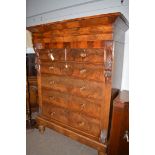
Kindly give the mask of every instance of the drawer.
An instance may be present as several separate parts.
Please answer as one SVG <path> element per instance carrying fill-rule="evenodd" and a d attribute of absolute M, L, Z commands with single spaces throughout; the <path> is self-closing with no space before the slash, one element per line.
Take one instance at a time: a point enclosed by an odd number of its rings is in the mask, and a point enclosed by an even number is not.
<path fill-rule="evenodd" d="M 64 49 L 46 49 L 44 50 L 40 50 L 39 55 L 39 57 L 42 63 L 42 61 L 45 62 L 43 61 L 48 61 L 52 62 L 60 60 L 58 61 L 66 59 L 63 57 L 65 57 L 64 53 Z"/>
<path fill-rule="evenodd" d="M 98 63 L 103 63 L 104 61 L 104 49 L 71 49 L 69 54 L 68 55 L 67 60 L 69 60 L 79 62 L 83 62 Z"/>
<path fill-rule="evenodd" d="M 100 125 L 98 120 L 96 119 L 90 118 L 86 116 L 79 113 L 71 112 L 69 112 L 69 118 L 68 116 L 69 125 L 73 127 L 84 131 L 97 137 L 99 137 L 100 133 Z"/>
<path fill-rule="evenodd" d="M 101 100 L 103 100 L 103 83 L 96 82 L 94 81 L 90 81 L 75 79 L 73 79 L 69 77 L 54 76 L 54 75 L 49 77 L 44 75 L 43 77 L 42 75 L 42 87 L 48 89 L 50 89 L 62 92 L 67 92 L 74 95 L 90 98 Z"/>
<path fill-rule="evenodd" d="M 62 62 L 54 62 L 52 63 L 45 63 L 42 65 L 41 66 L 41 73 L 59 75 L 71 76 L 77 78 L 92 80 L 99 81 L 103 82 L 104 81 L 103 74 L 104 76 L 103 70 L 104 72 L 103 65 L 101 64 L 84 64 L 80 63 L 66 62 L 68 63 Z M 67 63 L 67 69 L 65 66 Z"/>
<path fill-rule="evenodd" d="M 73 111 L 79 112 L 87 116 L 89 116 L 93 118 L 100 119 L 101 109 L 101 101 L 95 101 L 97 100 L 91 101 L 89 101 L 86 99 L 75 96 L 70 96 L 69 99 L 68 106 L 69 104 L 69 108 L 72 112 Z"/>
<path fill-rule="evenodd" d="M 52 62 L 57 61 L 72 61 L 81 62 L 98 63 L 103 63 L 104 61 L 104 49 L 65 49 L 67 50 L 63 49 L 52 49 L 48 50 L 41 50 L 41 52 L 39 52 L 39 57 L 41 61 L 48 61 Z"/>
<path fill-rule="evenodd" d="M 68 121 L 68 110 L 64 108 L 53 105 L 55 104 L 47 103 L 45 103 L 47 102 L 43 103 L 42 109 L 43 111 L 42 110 L 43 115 L 44 115 L 52 119 L 59 121 L 63 123 L 66 123 L 67 125 Z"/>
<path fill-rule="evenodd" d="M 70 95 L 65 93 L 61 93 L 56 91 L 49 91 L 45 89 L 43 89 L 42 92 L 42 99 L 43 103 L 48 103 L 53 104 L 57 106 L 59 106 L 63 108 L 68 108 L 69 99 Z"/>
<path fill-rule="evenodd" d="M 90 100 L 75 96 L 71 95 L 67 93 L 63 93 L 55 91 L 49 91 L 45 89 L 43 89 L 42 92 L 42 97 L 43 103 L 48 103 L 53 104 L 57 106 L 59 106 L 63 108 L 67 108 L 72 111 L 80 112 L 84 114 L 93 118 L 97 118 L 98 119 L 100 118 L 101 106 L 101 101 L 93 100 L 90 101 Z"/>

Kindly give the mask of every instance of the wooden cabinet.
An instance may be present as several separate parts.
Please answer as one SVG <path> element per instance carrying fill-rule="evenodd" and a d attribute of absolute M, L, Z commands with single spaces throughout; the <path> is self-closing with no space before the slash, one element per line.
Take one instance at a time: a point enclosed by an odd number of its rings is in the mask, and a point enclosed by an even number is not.
<path fill-rule="evenodd" d="M 26 54 L 26 66 L 27 76 L 30 77 L 36 77 L 37 75 L 37 70 L 35 68 L 35 54 L 33 53 L 28 53 L 30 54 Z"/>
<path fill-rule="evenodd" d="M 29 92 L 28 91 L 29 95 L 29 100 L 31 111 L 32 112 L 37 112 L 39 107 L 38 102 L 38 92 L 37 81 L 37 77 L 35 76 L 30 76 L 29 75 L 28 80 L 29 86 L 28 84 L 29 90 L 28 88 Z"/>
<path fill-rule="evenodd" d="M 48 127 L 68 136 L 72 138 L 97 149 L 100 155 L 105 154 L 106 152 L 108 137 L 110 110 L 110 105 L 112 93 L 112 88 L 120 89 L 121 85 L 123 59 L 123 55 L 125 32 L 128 28 L 127 20 L 119 13 L 114 13 L 110 14 L 100 15 L 81 18 L 46 24 L 29 27 L 27 29 L 32 32 L 33 43 L 37 58 L 37 69 L 38 89 L 40 113 L 37 119 L 39 125 L 40 123 L 40 130 L 43 131 L 44 127 Z"/>
<path fill-rule="evenodd" d="M 115 99 L 113 103 L 112 123 L 111 128 L 110 134 L 110 138 L 108 148 L 108 155 L 129 155 L 129 95 L 128 91 L 122 91 Z"/>
<path fill-rule="evenodd" d="M 26 55 L 26 59 L 27 75 L 27 93 L 26 91 L 27 95 L 26 93 L 27 99 L 27 103 L 28 101 L 30 105 L 29 106 L 31 113 L 33 112 L 37 112 L 38 110 L 39 105 L 38 104 L 38 93 L 37 78 L 37 72 L 35 68 L 35 54 L 28 54 Z"/>

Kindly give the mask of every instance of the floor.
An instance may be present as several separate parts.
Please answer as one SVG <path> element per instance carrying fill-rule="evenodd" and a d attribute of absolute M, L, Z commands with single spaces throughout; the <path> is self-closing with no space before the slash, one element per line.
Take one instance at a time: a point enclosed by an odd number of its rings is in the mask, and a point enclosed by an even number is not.
<path fill-rule="evenodd" d="M 67 137 L 54 131 L 50 129 L 46 128 L 44 134 L 39 134 L 41 133 L 37 130 L 39 129 L 31 129 L 27 130 L 27 136 L 26 134 L 27 139 L 26 144 L 27 144 L 26 149 L 27 152 L 26 155 L 98 155 L 97 150 L 94 149 L 82 144 Z"/>

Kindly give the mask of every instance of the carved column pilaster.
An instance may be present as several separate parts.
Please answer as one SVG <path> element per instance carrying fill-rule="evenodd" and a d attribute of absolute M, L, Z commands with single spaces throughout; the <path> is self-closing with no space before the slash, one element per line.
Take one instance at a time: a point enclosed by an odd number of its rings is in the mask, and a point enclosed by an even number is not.
<path fill-rule="evenodd" d="M 35 67 L 39 75 L 40 73 L 40 62 L 39 53 L 37 49 L 35 47 L 35 55 L 36 53 L 35 62 Z"/>
<path fill-rule="evenodd" d="M 104 51 L 104 72 L 105 82 L 111 82 L 112 72 L 112 50 L 110 48 L 106 48 Z"/>

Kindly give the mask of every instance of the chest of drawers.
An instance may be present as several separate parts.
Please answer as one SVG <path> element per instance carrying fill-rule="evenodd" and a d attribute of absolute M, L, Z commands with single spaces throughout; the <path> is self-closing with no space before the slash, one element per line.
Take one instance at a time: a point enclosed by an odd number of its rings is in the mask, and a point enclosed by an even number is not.
<path fill-rule="evenodd" d="M 40 113 L 37 118 L 41 131 L 43 131 L 44 127 L 48 127 L 81 142 L 97 149 L 100 155 L 105 154 L 108 138 L 109 115 L 110 111 L 110 104 L 112 92 L 112 88 L 120 89 L 121 83 L 123 60 L 123 55 L 125 31 L 127 30 L 128 26 L 124 17 L 119 13 L 108 14 L 88 17 L 81 18 L 46 24 L 29 27 L 27 29 L 32 32 L 33 43 L 36 54 L 36 58 L 38 73 L 38 89 Z"/>

